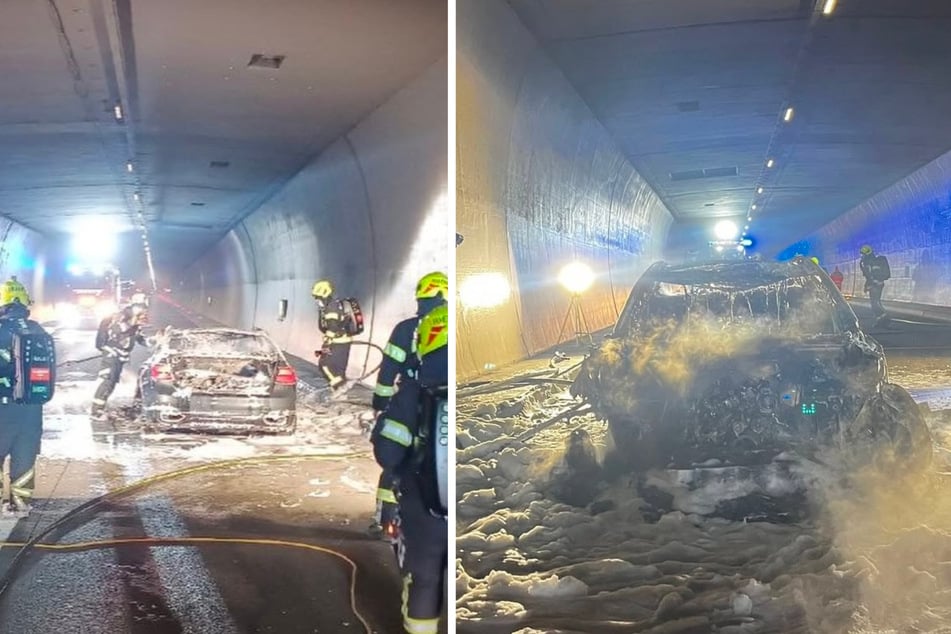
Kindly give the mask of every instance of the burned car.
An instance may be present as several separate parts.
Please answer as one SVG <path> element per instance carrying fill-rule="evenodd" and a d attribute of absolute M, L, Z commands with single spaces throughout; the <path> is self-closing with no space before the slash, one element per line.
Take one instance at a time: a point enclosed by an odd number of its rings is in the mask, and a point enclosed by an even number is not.
<path fill-rule="evenodd" d="M 262 331 L 246 331 L 224 328 L 167 329 L 158 338 L 154 353 L 141 367 L 137 391 L 146 427 L 162 430 L 185 430 L 231 432 L 272 432 L 290 434 L 296 429 L 297 375 L 280 348 Z"/>
<path fill-rule="evenodd" d="M 611 335 L 585 360 L 570 391 L 588 402 L 596 413 L 608 421 L 615 452 L 636 469 L 656 467 L 683 468 L 699 464 L 764 465 L 786 451 L 814 458 L 830 450 L 842 450 L 855 465 L 886 458 L 925 464 L 931 461 L 931 435 L 916 404 L 904 389 L 889 382 L 883 346 L 863 332 L 853 311 L 824 271 L 804 257 L 785 262 L 740 261 L 676 266 L 657 262 L 636 283 Z"/>

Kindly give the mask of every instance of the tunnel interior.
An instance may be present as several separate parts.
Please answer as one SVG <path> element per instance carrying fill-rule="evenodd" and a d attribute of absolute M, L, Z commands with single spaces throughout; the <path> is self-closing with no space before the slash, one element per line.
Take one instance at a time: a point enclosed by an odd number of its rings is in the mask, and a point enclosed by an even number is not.
<path fill-rule="evenodd" d="M 948 547 L 951 524 L 947 510 L 949 325 L 947 234 L 951 128 L 944 119 L 951 93 L 947 75 L 949 8 L 946 3 L 837 0 L 606 2 L 599 0 L 464 0 L 457 3 L 457 303 L 457 623 L 464 632 L 791 632 L 940 631 L 951 623 L 946 578 L 933 563 Z M 890 259 L 881 318 L 857 266 L 864 244 Z M 767 448 L 760 433 L 798 445 Z M 798 321 L 787 339 L 771 322 Z"/>
<path fill-rule="evenodd" d="M 950 15 L 944 3 L 834 2 L 826 13 L 826 2 L 679 2 L 674 5 L 510 0 L 459 3 L 458 64 L 458 158 L 457 231 L 466 239 L 458 249 L 460 337 L 456 348 L 461 379 L 530 356 L 568 339 L 560 328 L 572 296 L 556 282 L 559 269 L 575 259 L 593 268 L 594 284 L 580 299 L 591 331 L 613 324 L 636 278 L 651 262 L 719 258 L 741 246 L 742 256 L 787 259 L 796 254 L 815 256 L 830 273 L 837 265 L 846 277 L 846 292 L 860 294 L 859 247 L 867 243 L 896 262 L 884 299 L 947 306 L 947 154 L 951 141 L 942 117 L 951 94 L 940 70 L 949 52 L 942 34 Z M 736 225 L 735 235 L 723 241 L 714 235 L 714 224 L 724 219 Z M 501 336 L 488 337 L 478 324 L 488 318 L 500 324 Z M 472 292 L 488 285 L 497 293 Z"/>
<path fill-rule="evenodd" d="M 247 1 L 45 0 L 0 4 L 0 276 L 21 280 L 33 301 L 32 316 L 54 336 L 58 364 L 54 399 L 44 404 L 40 430 L 12 420 L 8 402 L 0 404 L 0 450 L 12 456 L 0 517 L 0 631 L 178 632 L 301 631 L 395 631 L 400 628 L 400 570 L 392 546 L 370 534 L 379 471 L 368 446 L 375 415 L 369 403 L 382 348 L 395 324 L 416 314 L 415 287 L 423 273 L 449 270 L 448 97 L 448 4 L 439 0 L 315 0 Z M 314 364 L 323 340 L 311 288 L 320 278 L 332 281 L 338 297 L 353 297 L 362 307 L 365 328 L 349 355 L 346 388 L 331 398 L 327 377 Z M 177 372 L 159 344 L 163 334 L 199 328 L 268 340 L 266 349 L 210 351 L 191 345 L 189 372 Z M 151 297 L 141 339 L 118 366 L 95 330 L 140 291 Z M 32 593 L 37 578 L 54 579 L 63 592 Z M 224 376 L 231 390 L 207 383 Z M 116 387 L 107 397 L 99 393 L 111 380 Z M 40 456 L 22 473 L 29 452 Z"/>
<path fill-rule="evenodd" d="M 247 3 L 167 3 L 58 1 L 4 7 L 0 64 L 7 80 L 0 96 L 3 239 L 0 274 L 21 276 L 41 302 L 46 288 L 78 265 L 112 266 L 141 289 L 172 289 L 180 302 L 226 325 L 269 330 L 290 352 L 312 359 L 316 312 L 309 289 L 319 277 L 335 280 L 342 295 L 356 297 L 366 307 L 368 340 L 383 344 L 393 323 L 413 312 L 412 286 L 422 273 L 447 267 L 447 101 L 446 7 L 443 3 L 415 0 L 397 7 L 365 0 L 351 4 L 287 2 L 277 11 Z M 353 354 L 353 372 L 368 370 L 370 348 L 364 346 Z M 278 322 L 279 301 L 287 300 L 287 309 Z"/>

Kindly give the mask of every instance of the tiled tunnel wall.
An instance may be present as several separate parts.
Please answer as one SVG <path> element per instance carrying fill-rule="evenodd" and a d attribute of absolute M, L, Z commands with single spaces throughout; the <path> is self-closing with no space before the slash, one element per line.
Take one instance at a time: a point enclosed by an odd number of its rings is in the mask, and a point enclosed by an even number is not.
<path fill-rule="evenodd" d="M 862 297 L 864 280 L 858 268 L 859 250 L 864 243 L 888 257 L 892 276 L 886 284 L 883 298 L 887 300 L 908 301 L 941 306 L 951 306 L 951 153 L 947 153 L 826 225 L 802 241 L 800 249 L 819 254 L 821 264 L 831 272 L 837 265 L 845 277 L 843 291 Z"/>
<path fill-rule="evenodd" d="M 338 295 L 359 298 L 366 314 L 367 332 L 357 339 L 384 345 L 394 323 L 415 313 L 414 289 L 417 279 L 427 271 L 448 269 L 447 151 L 447 62 L 445 58 L 430 67 L 323 152 L 265 204 L 244 220 L 210 251 L 189 267 L 183 279 L 185 298 L 206 315 L 224 323 L 247 328 L 258 327 L 267 330 L 284 349 L 310 360 L 321 341 L 316 322 L 318 312 L 309 292 L 317 279 L 329 278 L 337 285 Z M 358 377 L 374 367 L 381 356 L 363 345 L 353 349 L 349 374 Z M 288 300 L 288 315 L 284 321 L 277 320 L 280 300 Z"/>
<path fill-rule="evenodd" d="M 610 136 L 504 0 L 463 0 L 457 4 L 459 29 L 457 37 L 457 229 L 466 239 L 456 250 L 457 276 L 460 286 L 473 276 L 490 271 L 506 277 L 512 290 L 508 300 L 494 307 L 473 307 L 457 301 L 457 378 L 471 377 L 491 367 L 514 361 L 558 343 L 570 296 L 555 280 L 562 265 L 576 259 L 588 263 L 598 274 L 594 286 L 582 296 L 584 314 L 592 330 L 612 324 L 638 274 L 661 254 L 671 220 L 668 210 L 617 149 Z"/>

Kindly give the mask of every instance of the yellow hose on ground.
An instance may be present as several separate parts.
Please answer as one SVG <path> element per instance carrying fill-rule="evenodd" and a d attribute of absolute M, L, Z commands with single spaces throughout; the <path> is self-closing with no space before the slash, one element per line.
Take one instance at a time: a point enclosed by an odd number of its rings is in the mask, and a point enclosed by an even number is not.
<path fill-rule="evenodd" d="M 299 460 L 347 460 L 370 457 L 370 451 L 332 454 L 298 454 L 254 456 L 202 464 L 171 471 L 141 479 L 108 492 L 91 500 L 68 512 L 41 533 L 35 541 L 21 542 L 0 542 L 0 547 L 15 547 L 23 549 L 14 559 L 12 566 L 27 548 L 35 548 L 60 552 L 138 544 L 166 546 L 220 543 L 267 545 L 300 548 L 332 555 L 346 561 L 351 566 L 350 593 L 351 609 L 368 634 L 372 634 L 372 629 L 357 607 L 356 596 L 357 565 L 353 560 L 338 551 L 322 546 L 283 540 L 246 538 L 210 537 L 157 538 L 151 537 L 118 539 L 60 544 L 43 543 L 38 541 L 73 515 L 92 508 L 100 501 L 157 483 L 197 473 L 246 464 Z M 0 593 L 8 588 L 6 583 Z"/>
<path fill-rule="evenodd" d="M 1 547 L 29 547 L 46 550 L 65 552 L 109 548 L 126 545 L 171 546 L 183 546 L 203 544 L 234 544 L 279 546 L 305 549 L 331 555 L 345 561 L 351 568 L 349 590 L 351 610 L 364 628 L 366 634 L 372 634 L 372 628 L 358 608 L 356 590 L 358 566 L 351 558 L 331 548 L 293 541 L 257 538 L 193 537 L 172 537 L 164 538 L 145 537 L 141 538 L 126 538 L 59 544 L 38 543 L 32 545 L 26 542 L 0 542 Z"/>

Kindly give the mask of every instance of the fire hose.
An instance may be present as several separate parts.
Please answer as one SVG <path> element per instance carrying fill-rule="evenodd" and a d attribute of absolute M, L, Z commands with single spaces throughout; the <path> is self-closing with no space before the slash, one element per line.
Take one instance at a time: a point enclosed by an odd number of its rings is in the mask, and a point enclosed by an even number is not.
<path fill-rule="evenodd" d="M 374 343 L 367 341 L 352 341 L 350 345 L 363 345 L 378 350 L 381 354 L 385 354 L 384 348 Z M 367 378 L 377 372 L 382 364 L 382 358 L 381 361 L 369 371 L 354 380 L 358 382 Z M 326 343 L 324 347 L 314 352 L 315 356 L 319 359 L 324 356 L 332 356 L 332 352 Z"/>
<path fill-rule="evenodd" d="M 70 521 L 112 500 L 160 482 L 201 472 L 258 462 L 285 461 L 306 459 L 325 460 L 349 460 L 368 457 L 368 452 L 352 452 L 354 453 L 326 454 L 275 455 L 235 459 L 188 467 L 148 477 L 110 491 L 86 502 L 69 511 L 36 535 L 24 542 L 0 542 L 0 547 L 16 547 L 20 549 L 14 557 L 0 579 L 0 597 L 8 591 L 14 580 L 17 570 L 28 552 L 34 549 L 68 552 L 133 545 L 166 546 L 176 546 L 206 544 L 246 544 L 290 547 L 314 551 L 333 556 L 347 563 L 351 570 L 349 589 L 351 609 L 367 634 L 374 630 L 358 608 L 356 592 L 358 566 L 355 561 L 333 548 L 288 540 L 220 537 L 160 537 L 124 538 L 62 544 L 44 543 L 44 539 Z"/>
<path fill-rule="evenodd" d="M 57 364 L 56 368 L 66 367 L 83 363 L 95 360 L 101 358 L 101 353 L 96 355 L 81 359 L 68 360 Z"/>

